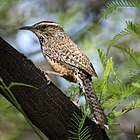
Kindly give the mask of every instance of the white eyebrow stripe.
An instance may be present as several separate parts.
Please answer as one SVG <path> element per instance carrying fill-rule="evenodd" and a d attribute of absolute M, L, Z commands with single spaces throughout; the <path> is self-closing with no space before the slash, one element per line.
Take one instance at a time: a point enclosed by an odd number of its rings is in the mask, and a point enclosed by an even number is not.
<path fill-rule="evenodd" d="M 47 22 L 48 25 L 50 25 L 61 26 L 59 24 L 55 23 L 49 23 Z"/>
<path fill-rule="evenodd" d="M 53 23 L 49 22 L 47 22 L 43 24 L 45 24 L 54 26 L 58 26 L 61 27 L 59 24 L 52 22 Z M 42 22 L 41 24 L 43 25 Z"/>

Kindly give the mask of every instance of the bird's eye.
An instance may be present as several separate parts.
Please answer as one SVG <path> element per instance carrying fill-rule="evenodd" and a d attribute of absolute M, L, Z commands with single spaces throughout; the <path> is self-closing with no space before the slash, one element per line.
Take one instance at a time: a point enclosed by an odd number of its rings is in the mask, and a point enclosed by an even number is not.
<path fill-rule="evenodd" d="M 42 28 L 45 29 L 46 29 L 47 26 L 46 25 L 42 25 Z"/>

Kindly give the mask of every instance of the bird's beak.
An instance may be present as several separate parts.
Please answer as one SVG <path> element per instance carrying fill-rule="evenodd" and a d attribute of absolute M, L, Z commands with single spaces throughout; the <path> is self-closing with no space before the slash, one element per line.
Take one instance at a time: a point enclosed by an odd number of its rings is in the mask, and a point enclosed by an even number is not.
<path fill-rule="evenodd" d="M 27 26 L 19 28 L 19 30 L 29 30 L 31 31 L 35 28 L 31 26 L 30 26 Z"/>

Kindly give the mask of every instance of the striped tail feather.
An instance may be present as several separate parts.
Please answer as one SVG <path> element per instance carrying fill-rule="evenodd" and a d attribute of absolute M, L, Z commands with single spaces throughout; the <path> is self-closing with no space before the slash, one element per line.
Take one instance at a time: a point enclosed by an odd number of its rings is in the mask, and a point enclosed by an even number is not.
<path fill-rule="evenodd" d="M 92 114 L 95 119 L 95 122 L 98 124 L 100 124 L 101 128 L 108 129 L 109 129 L 106 117 L 104 112 L 101 106 L 101 105 L 100 101 L 99 101 L 97 96 L 96 95 L 95 91 L 92 85 L 92 81 L 91 78 L 87 77 L 83 79 L 82 82 L 83 82 L 82 85 L 83 92 L 85 93 L 86 99 L 88 102 L 90 109 L 90 110 Z"/>

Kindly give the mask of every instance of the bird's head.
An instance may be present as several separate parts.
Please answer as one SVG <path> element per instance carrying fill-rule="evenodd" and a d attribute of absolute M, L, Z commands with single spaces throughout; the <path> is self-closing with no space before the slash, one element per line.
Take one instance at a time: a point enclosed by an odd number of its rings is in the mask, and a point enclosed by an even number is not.
<path fill-rule="evenodd" d="M 32 26 L 27 26 L 19 28 L 21 30 L 29 30 L 35 33 L 38 37 L 40 41 L 41 42 L 45 40 L 43 39 L 50 39 L 54 37 L 60 36 L 64 36 L 65 33 L 64 32 L 63 28 L 57 23 L 50 21 L 42 21 L 40 22 L 39 22 L 35 24 Z"/>

